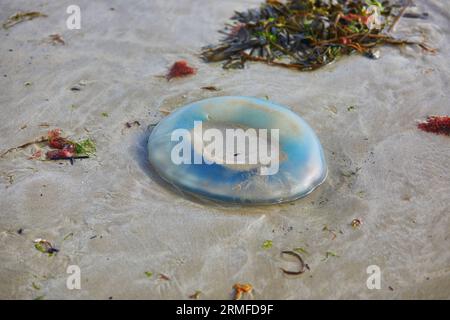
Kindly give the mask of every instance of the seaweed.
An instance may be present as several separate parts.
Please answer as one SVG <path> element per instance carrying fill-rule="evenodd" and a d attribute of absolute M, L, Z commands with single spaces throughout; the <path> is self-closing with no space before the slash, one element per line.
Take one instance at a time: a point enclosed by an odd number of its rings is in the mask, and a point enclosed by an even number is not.
<path fill-rule="evenodd" d="M 201 89 L 209 91 L 218 91 L 222 90 L 214 86 L 204 86 L 202 87 L 201 88 Z"/>
<path fill-rule="evenodd" d="M 196 290 L 192 295 L 189 295 L 190 300 L 191 299 L 195 299 L 195 300 L 199 299 L 199 298 L 202 293 L 200 290 Z"/>
<path fill-rule="evenodd" d="M 47 253 L 50 256 L 60 251 L 57 249 L 48 241 L 47 240 L 38 238 L 39 239 L 34 240 L 36 250 L 37 250 L 43 253 Z"/>
<path fill-rule="evenodd" d="M 450 136 L 450 116 L 428 116 L 426 120 L 426 121 L 418 123 L 418 128 L 423 131 L 433 133 L 440 135 L 445 135 Z"/>
<path fill-rule="evenodd" d="M 55 129 L 48 132 L 48 142 L 49 146 L 58 150 L 51 150 L 46 153 L 46 158 L 50 160 L 75 159 L 89 158 L 90 156 L 94 155 L 96 150 L 95 143 L 89 138 L 78 142 L 74 142 L 62 137 L 61 136 L 61 129 Z"/>
<path fill-rule="evenodd" d="M 47 17 L 47 15 L 40 12 L 34 11 L 30 11 L 32 12 L 18 12 L 8 18 L 6 22 L 3 23 L 3 28 L 8 29 L 13 26 L 24 21 L 30 20 L 34 19 L 38 17 Z"/>
<path fill-rule="evenodd" d="M 293 251 L 282 251 L 281 255 L 282 254 L 289 255 L 295 257 L 299 262 L 300 266 L 299 270 L 295 271 L 291 271 L 281 268 L 282 272 L 288 275 L 299 275 L 304 273 L 305 271 L 310 269 L 308 265 L 309 264 L 305 264 L 301 256 L 297 253 Z"/>
<path fill-rule="evenodd" d="M 174 63 L 166 76 L 166 78 L 169 82 L 172 78 L 184 77 L 189 75 L 193 75 L 196 73 L 196 69 L 188 65 L 187 61 L 183 60 L 179 60 Z"/>
<path fill-rule="evenodd" d="M 339 258 L 340 256 L 336 253 L 331 251 L 327 251 L 325 254 L 325 257 L 321 260 L 324 261 L 328 260 L 329 257 L 335 257 Z"/>
<path fill-rule="evenodd" d="M 67 240 L 72 237 L 73 237 L 74 233 L 72 232 L 68 233 L 63 239 L 63 241 Z"/>
<path fill-rule="evenodd" d="M 48 141 L 48 138 L 44 137 L 43 137 L 30 141 L 18 146 L 10 148 L 0 154 L 0 158 L 4 157 L 5 156 L 11 152 L 16 150 L 23 149 L 32 145 L 35 144 L 43 143 Z"/>
<path fill-rule="evenodd" d="M 43 152 L 41 148 L 45 142 L 48 146 L 57 150 L 50 150 L 45 153 L 45 158 L 49 160 L 70 160 L 73 165 L 73 159 L 81 159 L 88 158 L 95 154 L 96 149 L 95 144 L 91 139 L 87 139 L 76 142 L 71 141 L 65 138 L 61 137 L 61 129 L 49 130 L 47 137 L 43 136 L 39 138 L 8 149 L 0 154 L 1 159 L 13 151 L 22 150 L 33 145 L 32 154 L 27 158 L 31 160 L 42 160 Z"/>
<path fill-rule="evenodd" d="M 309 253 L 305 248 L 301 247 L 297 247 L 292 250 L 298 253 L 302 253 L 308 255 L 309 255 Z"/>
<path fill-rule="evenodd" d="M 80 155 L 88 155 L 86 156 L 94 155 L 96 151 L 96 147 L 94 142 L 91 139 L 87 138 L 89 139 L 82 140 L 78 142 L 75 142 L 75 149 L 77 154 Z"/>
<path fill-rule="evenodd" d="M 322 230 L 323 231 L 329 232 L 330 233 L 332 237 L 331 239 L 334 240 L 336 239 L 337 235 L 334 229 L 330 229 L 327 225 L 325 225 Z"/>
<path fill-rule="evenodd" d="M 265 249 L 270 249 L 272 247 L 273 243 L 273 241 L 271 240 L 265 240 L 262 245 L 262 248 Z"/>
<path fill-rule="evenodd" d="M 251 9 L 245 12 L 235 12 L 231 24 L 227 24 L 222 32 L 226 36 L 216 45 L 204 47 L 201 54 L 204 60 L 208 62 L 225 61 L 223 68 L 243 68 L 246 61 L 259 61 L 272 65 L 295 69 L 302 71 L 309 71 L 317 69 L 331 63 L 341 56 L 356 53 L 375 59 L 379 57 L 379 53 L 374 49 L 378 46 L 384 44 L 399 45 L 418 45 L 427 51 L 436 52 L 425 44 L 403 39 L 398 39 L 388 34 L 404 13 L 409 3 L 402 7 L 389 1 L 365 0 L 289 0 L 285 2 L 274 0 L 268 0 L 256 9 Z"/>
<path fill-rule="evenodd" d="M 33 289 L 38 290 L 40 290 L 42 288 L 34 282 L 32 282 L 32 285 Z"/>

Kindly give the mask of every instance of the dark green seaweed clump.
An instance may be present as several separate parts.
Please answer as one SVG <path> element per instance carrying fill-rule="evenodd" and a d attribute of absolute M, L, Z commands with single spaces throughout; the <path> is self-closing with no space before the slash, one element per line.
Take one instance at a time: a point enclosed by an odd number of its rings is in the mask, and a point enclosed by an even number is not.
<path fill-rule="evenodd" d="M 235 22 L 227 25 L 223 33 L 227 36 L 217 45 L 203 48 L 202 56 L 207 61 L 226 61 L 223 68 L 242 68 L 247 60 L 260 61 L 270 64 L 297 69 L 302 71 L 313 70 L 332 62 L 341 55 L 346 55 L 356 52 L 376 59 L 373 48 L 382 44 L 416 44 L 429 51 L 433 51 L 424 44 L 405 40 L 397 39 L 387 34 L 403 13 L 407 5 L 392 4 L 388 1 L 366 0 L 290 0 L 284 3 L 276 0 L 268 0 L 257 9 L 251 9 L 246 12 L 236 12 L 231 19 Z"/>

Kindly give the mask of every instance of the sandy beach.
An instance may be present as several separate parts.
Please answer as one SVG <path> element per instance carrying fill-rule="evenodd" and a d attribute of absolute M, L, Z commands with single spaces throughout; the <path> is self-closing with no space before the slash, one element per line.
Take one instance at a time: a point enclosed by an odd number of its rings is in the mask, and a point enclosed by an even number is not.
<path fill-rule="evenodd" d="M 0 22 L 19 11 L 39 11 L 47 15 L 0 30 L 0 153 L 46 135 L 48 130 L 60 128 L 73 139 L 93 138 L 97 146 L 96 157 L 73 162 L 29 160 L 33 146 L 12 151 L 0 158 L 0 299 L 186 299 L 199 289 L 201 299 L 231 299 L 234 283 L 252 283 L 254 299 L 450 299 L 450 138 L 417 130 L 417 122 L 432 114 L 450 115 L 450 1 L 416 0 L 413 12 L 429 12 L 428 19 L 403 19 L 397 24 L 394 36 L 423 41 L 439 51 L 433 55 L 416 46 L 396 47 L 382 46 L 379 61 L 352 55 L 314 72 L 301 72 L 250 62 L 244 70 L 223 70 L 220 63 L 205 63 L 198 57 L 202 46 L 218 43 L 219 31 L 235 11 L 259 6 L 260 1 L 161 0 L 143 1 L 55 1 L 3 0 L 0 4 Z M 316 132 L 324 148 L 329 170 L 327 181 L 306 198 L 287 204 L 255 207 L 226 207 L 189 198 L 162 182 L 148 165 L 147 140 L 153 126 L 160 121 L 167 113 L 195 100 L 224 95 L 264 97 L 289 108 L 307 121 Z M 284 275 L 279 267 L 296 268 L 295 262 L 281 258 L 280 251 L 303 248 L 302 256 L 311 269 L 297 278 Z M 174 61 L 184 59 L 199 70 L 195 76 L 167 81 L 163 76 Z M 68 30 L 66 7 L 76 3 L 81 9 L 81 30 Z M 81 289 L 69 290 L 66 285 L 68 265 L 78 265 L 81 271 Z M 381 269 L 381 289 L 369 290 L 366 284 L 368 266 L 375 265 Z M 50 257 L 34 249 L 35 238 L 48 239 L 60 252 Z M 61 34 L 65 45 L 48 41 L 51 34 Z M 349 225 L 356 217 L 364 223 L 357 229 Z M 201 90 L 205 86 L 216 86 L 220 91 Z M 272 240 L 272 248 L 263 248 L 265 240 Z M 137 120 L 140 125 L 125 126 Z"/>

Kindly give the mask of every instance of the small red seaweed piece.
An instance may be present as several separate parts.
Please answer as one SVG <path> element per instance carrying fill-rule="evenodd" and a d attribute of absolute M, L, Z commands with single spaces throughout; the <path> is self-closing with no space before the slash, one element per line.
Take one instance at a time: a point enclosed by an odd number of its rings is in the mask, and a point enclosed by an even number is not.
<path fill-rule="evenodd" d="M 69 159 L 74 157 L 76 150 L 74 143 L 60 136 L 61 134 L 61 129 L 55 129 L 48 132 L 48 142 L 49 146 L 59 150 L 52 150 L 47 152 L 46 155 L 47 159 L 52 160 L 65 159 Z"/>
<path fill-rule="evenodd" d="M 173 78 L 182 77 L 195 74 L 196 73 L 196 69 L 192 67 L 187 64 L 187 61 L 183 60 L 179 60 L 174 63 L 170 69 L 168 74 L 166 75 L 167 80 L 171 80 Z"/>
<path fill-rule="evenodd" d="M 418 128 L 426 132 L 428 132 L 450 136 L 450 116 L 429 116 L 426 121 L 422 122 L 418 124 Z"/>
<path fill-rule="evenodd" d="M 39 159 L 42 155 L 42 150 L 38 150 L 34 152 L 29 158 L 31 160 Z"/>
<path fill-rule="evenodd" d="M 46 155 L 47 159 L 51 160 L 68 159 L 73 158 L 75 154 L 75 150 L 70 148 L 64 148 L 66 149 L 52 150 L 47 152 Z"/>
<path fill-rule="evenodd" d="M 58 129 L 55 129 L 48 131 L 48 137 L 49 139 L 54 138 L 60 137 L 61 133 L 61 129 L 57 128 Z"/>
<path fill-rule="evenodd" d="M 50 138 L 49 141 L 49 146 L 56 149 L 63 149 L 75 146 L 73 144 L 73 143 L 64 138 L 60 137 L 56 137 L 58 138 Z"/>

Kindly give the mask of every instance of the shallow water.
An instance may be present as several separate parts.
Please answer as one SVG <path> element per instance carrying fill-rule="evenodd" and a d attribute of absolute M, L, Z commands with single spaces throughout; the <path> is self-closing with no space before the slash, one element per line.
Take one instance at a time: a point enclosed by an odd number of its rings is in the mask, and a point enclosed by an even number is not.
<path fill-rule="evenodd" d="M 0 149 L 4 151 L 47 133 L 42 123 L 62 128 L 73 137 L 93 136 L 98 146 L 97 156 L 92 159 L 63 164 L 28 160 L 29 150 L 13 152 L 0 159 L 0 257 L 0 298 L 123 298 L 186 298 L 198 289 L 204 299 L 229 298 L 235 282 L 248 282 L 254 285 L 254 298 L 304 299 L 313 298 L 450 298 L 450 138 L 417 131 L 416 122 L 431 114 L 449 114 L 450 46 L 450 4 L 446 1 L 416 1 L 419 10 L 431 14 L 428 20 L 402 19 L 396 29 L 396 35 L 425 40 L 440 51 L 437 55 L 426 54 L 416 47 L 381 47 L 381 60 L 374 61 L 358 56 L 347 57 L 314 73 L 303 73 L 252 63 L 245 70 L 224 71 L 219 64 L 205 64 L 197 57 L 200 47 L 217 41 L 220 36 L 217 32 L 234 11 L 258 5 L 259 1 L 133 1 L 80 1 L 83 28 L 76 32 L 65 27 L 67 2 L 8 0 L 0 3 L 0 21 L 20 10 L 38 10 L 50 15 L 0 31 L 0 104 L 1 108 Z M 310 196 L 290 204 L 250 208 L 227 208 L 184 197 L 164 184 L 149 168 L 145 149 L 151 126 L 165 116 L 159 110 L 171 110 L 189 102 L 217 95 L 269 96 L 272 101 L 290 107 L 311 125 L 321 140 L 329 167 L 328 180 Z M 278 268 L 293 266 L 280 258 L 280 251 L 303 246 L 310 254 L 303 257 L 312 270 L 298 278 L 286 278 Z M 185 58 L 199 70 L 197 76 L 168 82 L 160 77 L 172 62 Z M 81 290 L 66 289 L 67 266 L 74 264 L 81 268 Z M 378 265 L 382 273 L 381 290 L 369 290 L 366 285 L 368 265 Z M 32 241 L 36 238 L 49 239 L 61 252 L 50 258 L 34 249 Z M 46 36 L 59 32 L 66 41 L 66 46 L 54 46 L 45 42 Z M 360 218 L 364 224 L 354 231 L 349 225 L 353 218 Z M 86 81 L 80 92 L 74 92 L 69 89 L 82 80 Z M 211 85 L 221 88 L 221 92 L 209 92 L 199 88 Z M 125 128 L 126 121 L 140 121 L 141 127 Z M 273 240 L 273 248 L 262 249 L 264 240 Z M 158 279 L 158 273 L 169 275 L 170 281 Z M 335 253 L 340 257 L 324 258 L 327 251 Z M 149 279 L 144 271 L 152 271 L 155 275 Z"/>

